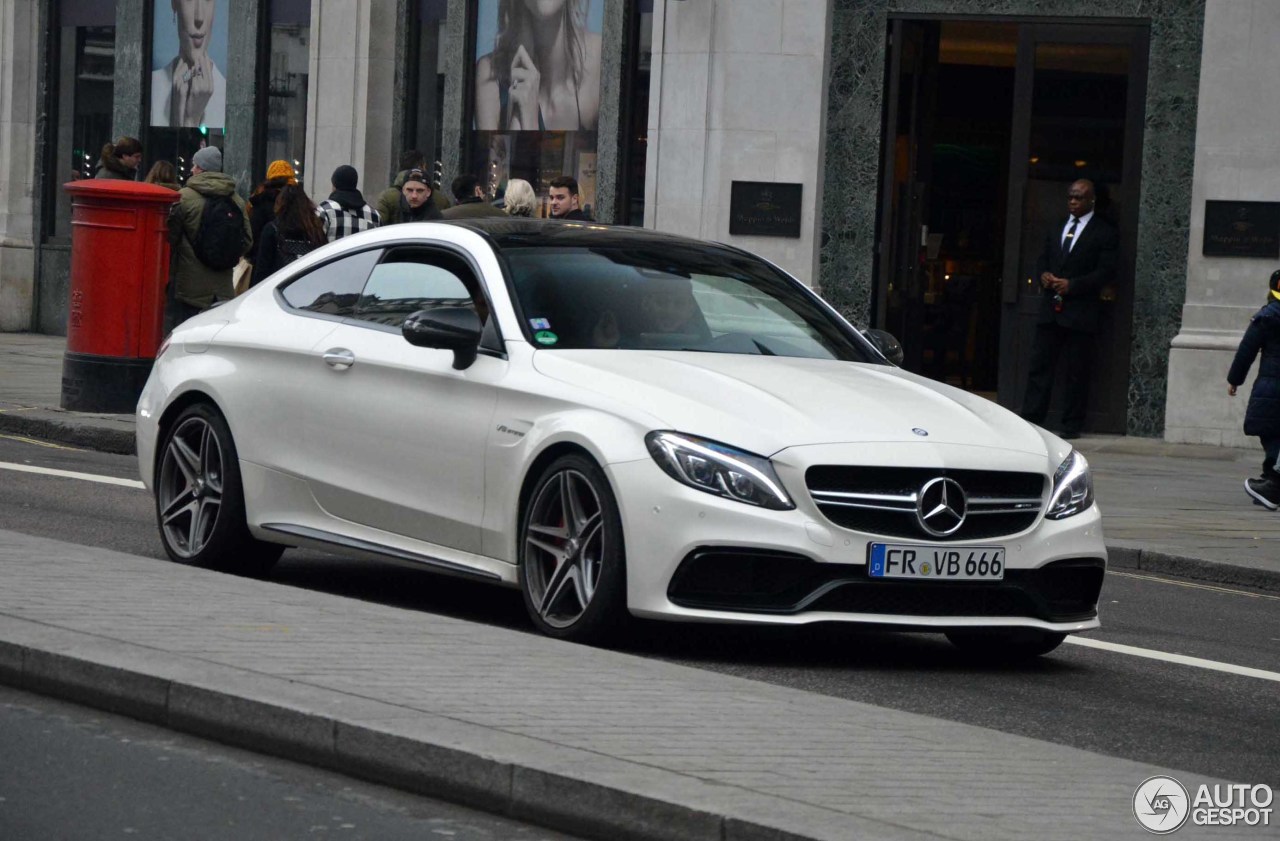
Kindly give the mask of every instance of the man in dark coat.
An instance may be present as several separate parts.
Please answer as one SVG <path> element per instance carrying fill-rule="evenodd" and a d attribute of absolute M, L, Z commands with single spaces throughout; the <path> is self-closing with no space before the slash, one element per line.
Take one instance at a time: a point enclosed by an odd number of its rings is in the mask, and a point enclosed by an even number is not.
<path fill-rule="evenodd" d="M 420 169 L 412 169 L 406 174 L 396 209 L 395 217 L 397 222 L 423 222 L 443 219 L 442 213 L 432 199 L 432 190 L 427 175 Z"/>
<path fill-rule="evenodd" d="M 548 194 L 551 218 L 570 221 L 591 221 L 590 217 L 582 208 L 580 202 L 579 185 L 576 179 L 567 175 L 561 175 L 550 181 Z"/>
<path fill-rule="evenodd" d="M 1041 284 L 1041 301 L 1022 413 L 1023 418 L 1042 425 L 1048 412 L 1055 369 L 1061 356 L 1065 370 L 1062 438 L 1078 438 L 1084 425 L 1093 350 L 1101 318 L 1103 288 L 1113 280 L 1118 260 L 1119 238 L 1116 227 L 1094 212 L 1095 190 L 1091 180 L 1078 180 L 1068 189 L 1068 218 L 1062 226 L 1054 225 L 1047 235 L 1035 270 Z"/>
<path fill-rule="evenodd" d="M 1247 408 L 1244 429 L 1245 434 L 1259 437 L 1265 451 L 1261 478 L 1245 480 L 1245 490 L 1258 503 L 1272 510 L 1280 509 L 1280 473 L 1275 469 L 1280 453 L 1280 270 L 1271 275 L 1269 283 L 1270 291 L 1267 304 L 1254 315 L 1239 346 L 1228 374 L 1228 394 L 1234 396 L 1246 377 L 1255 357 L 1261 352 L 1261 362 Z"/>
<path fill-rule="evenodd" d="M 451 189 L 458 203 L 442 212 L 444 219 L 475 218 L 507 218 L 507 213 L 489 203 L 477 177 L 469 174 L 458 175 L 453 181 Z"/>

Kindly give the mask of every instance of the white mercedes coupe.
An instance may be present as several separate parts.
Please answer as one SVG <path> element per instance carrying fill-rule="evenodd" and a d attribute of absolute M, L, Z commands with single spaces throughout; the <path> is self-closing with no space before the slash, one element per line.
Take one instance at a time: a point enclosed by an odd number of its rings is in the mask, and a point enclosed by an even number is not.
<path fill-rule="evenodd" d="M 240 297 L 181 324 L 162 347 L 136 412 L 140 475 L 154 495 L 163 546 L 176 561 L 263 575 L 286 547 L 302 546 L 396 561 L 521 589 L 533 624 L 551 636 L 586 642 L 608 640 L 633 618 L 784 625 L 834 621 L 943 633 L 963 650 L 1014 657 L 1044 654 L 1073 632 L 1094 629 L 1107 556 L 1088 465 L 1067 443 L 982 398 L 900 370 L 815 293 L 767 262 L 736 248 L 638 229 L 580 223 L 490 220 L 397 225 L 341 239 L 295 261 Z"/>

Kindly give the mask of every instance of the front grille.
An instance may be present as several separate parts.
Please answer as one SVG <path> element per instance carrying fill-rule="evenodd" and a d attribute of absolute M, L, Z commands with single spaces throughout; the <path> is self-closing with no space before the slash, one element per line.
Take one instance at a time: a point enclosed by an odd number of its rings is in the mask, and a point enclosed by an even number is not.
<path fill-rule="evenodd" d="M 814 466 L 806 471 L 806 485 L 819 510 L 836 525 L 861 532 L 888 537 L 926 538 L 932 541 L 974 540 L 1014 534 L 1032 527 L 1044 502 L 1046 478 L 1038 473 L 960 469 L 842 466 Z M 927 481 L 939 477 L 953 478 L 964 489 L 968 505 L 967 516 L 959 530 L 944 537 L 929 534 L 919 524 L 916 508 L 919 491 Z"/>
<path fill-rule="evenodd" d="M 1007 570 L 1004 580 L 993 582 L 925 582 L 870 578 L 863 567 L 820 563 L 798 555 L 742 549 L 709 547 L 695 551 L 684 559 L 671 581 L 667 596 L 677 605 L 692 608 L 768 614 L 794 614 L 813 611 L 929 617 L 1000 617 L 1033 618 L 1056 622 L 1081 621 L 1093 618 L 1105 573 L 1101 559 L 1083 558 L 1058 561 L 1034 570 Z"/>

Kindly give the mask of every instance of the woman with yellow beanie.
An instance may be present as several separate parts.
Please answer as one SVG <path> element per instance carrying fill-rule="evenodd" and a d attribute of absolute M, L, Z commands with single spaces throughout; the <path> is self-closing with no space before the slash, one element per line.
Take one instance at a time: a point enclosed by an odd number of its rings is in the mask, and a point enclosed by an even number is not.
<path fill-rule="evenodd" d="M 291 164 L 285 160 L 275 160 L 268 167 L 265 180 L 256 187 L 249 200 L 251 225 L 254 247 L 248 256 L 251 262 L 257 245 L 261 240 L 262 230 L 275 219 L 274 206 L 283 186 L 297 184 L 296 172 Z"/>

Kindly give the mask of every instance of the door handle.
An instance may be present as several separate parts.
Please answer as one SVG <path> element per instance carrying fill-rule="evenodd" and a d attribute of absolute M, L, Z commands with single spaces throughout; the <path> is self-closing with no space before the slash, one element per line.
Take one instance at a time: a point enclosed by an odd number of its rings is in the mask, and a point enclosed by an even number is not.
<path fill-rule="evenodd" d="M 332 348 L 324 352 L 322 359 L 325 363 L 336 370 L 345 370 L 351 367 L 355 361 L 355 356 L 353 352 L 344 348 Z"/>

